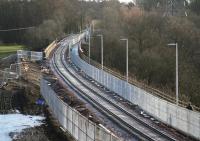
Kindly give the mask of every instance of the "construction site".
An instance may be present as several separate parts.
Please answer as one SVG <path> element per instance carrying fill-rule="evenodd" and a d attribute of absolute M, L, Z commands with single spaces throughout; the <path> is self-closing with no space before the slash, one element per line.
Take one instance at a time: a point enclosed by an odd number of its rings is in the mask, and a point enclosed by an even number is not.
<path fill-rule="evenodd" d="M 0 60 L 0 78 L 1 82 L 0 91 L 0 115 L 4 115 L 11 114 L 20 113 L 24 115 L 37 115 L 44 116 L 45 120 L 43 121 L 43 125 L 41 126 L 30 128 L 24 130 L 20 133 L 14 132 L 8 135 L 15 141 L 25 141 L 29 140 L 36 141 L 62 141 L 71 140 L 71 137 L 63 133 L 58 124 L 56 119 L 53 118 L 47 106 L 39 103 L 36 101 L 42 100 L 40 93 L 40 81 L 42 74 L 48 73 L 47 69 L 42 69 L 43 61 L 31 61 L 30 58 L 25 58 L 20 60 L 20 63 L 16 61 L 17 60 L 17 54 L 15 54 Z"/>

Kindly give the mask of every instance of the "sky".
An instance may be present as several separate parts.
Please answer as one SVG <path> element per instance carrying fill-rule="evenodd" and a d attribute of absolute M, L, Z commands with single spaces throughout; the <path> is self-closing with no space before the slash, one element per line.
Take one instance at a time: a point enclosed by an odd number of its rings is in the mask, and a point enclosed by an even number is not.
<path fill-rule="evenodd" d="M 127 2 L 127 3 L 133 0 L 118 0 L 121 2 Z"/>
<path fill-rule="evenodd" d="M 119 0 L 120 2 L 124 2 L 128 3 L 129 2 L 134 1 L 136 0 Z M 86 0 L 86 1 L 87 1 L 88 0 Z"/>

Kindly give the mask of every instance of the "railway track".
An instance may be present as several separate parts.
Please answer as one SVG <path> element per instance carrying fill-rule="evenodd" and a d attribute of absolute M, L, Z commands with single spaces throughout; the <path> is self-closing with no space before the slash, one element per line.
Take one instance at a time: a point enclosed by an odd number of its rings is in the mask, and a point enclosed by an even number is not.
<path fill-rule="evenodd" d="M 85 84 L 78 78 L 77 74 L 73 73 L 73 72 L 72 68 L 68 65 L 67 64 L 65 60 L 65 53 L 67 48 L 61 45 L 56 51 L 51 62 L 51 66 L 54 71 L 58 74 L 60 78 L 64 80 L 66 84 L 72 88 L 74 90 L 86 100 L 102 112 L 108 116 L 108 118 L 119 124 L 121 127 L 132 134 L 137 135 L 141 137 L 145 140 L 157 141 L 161 140 L 163 141 L 167 140 L 168 141 L 172 141 L 176 140 L 170 135 L 169 135 L 164 132 L 160 131 L 144 122 L 129 112 L 127 111 L 122 107 L 111 100 L 102 95 L 98 94 L 95 90 L 91 89 L 90 85 Z"/>

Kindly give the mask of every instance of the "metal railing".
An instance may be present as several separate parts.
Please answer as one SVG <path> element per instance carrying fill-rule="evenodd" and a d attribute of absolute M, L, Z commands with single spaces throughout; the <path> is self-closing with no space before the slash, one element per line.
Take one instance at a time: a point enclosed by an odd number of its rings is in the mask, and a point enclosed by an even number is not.
<path fill-rule="evenodd" d="M 132 78 L 129 77 L 129 83 L 134 85 L 147 91 L 154 95 L 159 97 L 170 102 L 175 104 L 176 102 L 176 98 L 166 94 L 166 93 L 163 92 L 159 90 L 149 86 L 144 83 L 138 82 L 136 79 Z M 79 50 L 79 55 L 81 58 L 82 59 L 89 64 L 89 63 L 94 66 L 98 68 L 98 69 L 102 69 L 101 64 L 100 64 L 97 62 L 91 59 L 90 59 L 83 53 Z M 126 76 L 125 76 L 118 72 L 114 71 L 113 70 L 109 68 L 104 66 L 103 70 L 113 75 L 122 80 L 125 80 L 126 82 Z M 184 108 L 189 105 L 187 104 L 189 103 L 179 100 L 179 106 L 184 107 Z M 200 107 L 198 107 L 194 105 L 192 105 L 193 109 L 196 111 L 200 111 Z"/>

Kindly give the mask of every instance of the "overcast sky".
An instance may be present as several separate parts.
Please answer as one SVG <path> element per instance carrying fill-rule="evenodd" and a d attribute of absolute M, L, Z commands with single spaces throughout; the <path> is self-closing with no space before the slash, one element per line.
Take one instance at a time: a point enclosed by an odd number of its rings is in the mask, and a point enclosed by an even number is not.
<path fill-rule="evenodd" d="M 127 3 L 131 1 L 136 1 L 134 0 L 117 0 L 121 2 L 126 2 Z M 88 1 L 90 0 L 85 0 Z"/>
<path fill-rule="evenodd" d="M 131 0 L 118 0 L 121 2 L 129 2 L 133 0 Z"/>

